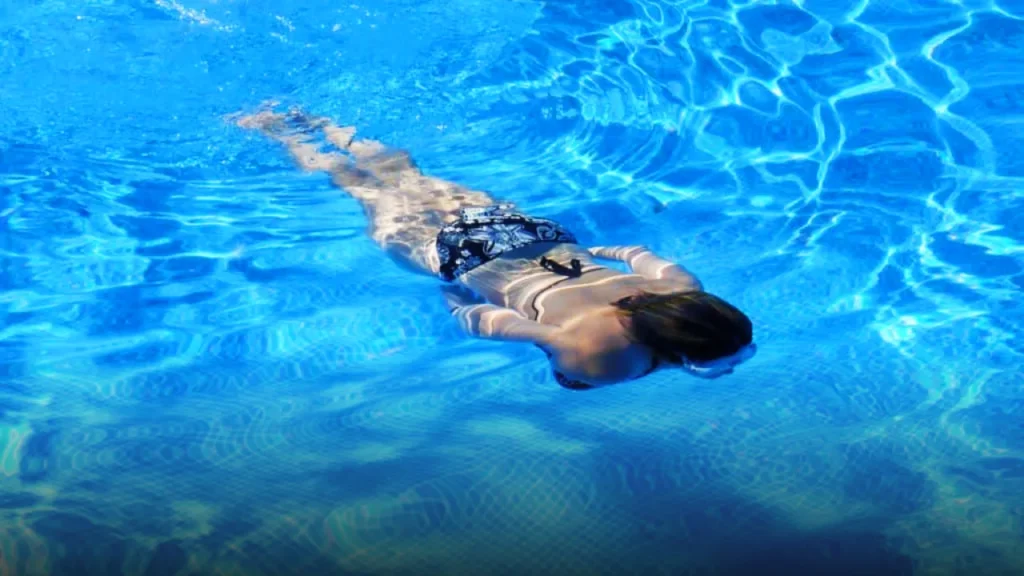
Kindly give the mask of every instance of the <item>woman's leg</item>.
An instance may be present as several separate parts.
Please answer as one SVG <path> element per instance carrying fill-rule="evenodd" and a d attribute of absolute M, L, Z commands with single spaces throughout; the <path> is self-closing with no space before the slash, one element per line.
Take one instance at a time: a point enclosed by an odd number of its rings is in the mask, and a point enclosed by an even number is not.
<path fill-rule="evenodd" d="M 235 119 L 238 126 L 258 130 L 284 145 L 298 165 L 306 171 L 322 171 L 330 174 L 334 183 L 361 202 L 370 222 L 370 235 L 378 244 L 401 264 L 417 272 L 436 274 L 439 266 L 435 246 L 436 235 L 442 226 L 458 219 L 460 208 L 494 205 L 496 201 L 485 193 L 474 191 L 450 182 L 423 175 L 406 152 L 390 149 L 375 140 L 355 140 L 355 128 L 338 127 L 325 118 L 309 117 L 296 110 L 285 114 L 262 111 Z M 324 151 L 317 141 L 320 136 L 340 151 Z"/>

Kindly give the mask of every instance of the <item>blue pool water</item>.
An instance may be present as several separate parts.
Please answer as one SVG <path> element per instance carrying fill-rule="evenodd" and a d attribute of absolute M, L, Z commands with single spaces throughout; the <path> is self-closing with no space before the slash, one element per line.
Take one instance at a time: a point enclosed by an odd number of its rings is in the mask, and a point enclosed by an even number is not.
<path fill-rule="evenodd" d="M 373 4 L 252 0 L 36 0 L 0 5 L 0 575 L 583 574 L 1007 575 L 1024 573 L 1024 317 L 1020 306 L 1024 276 L 1024 5 L 1018 0 L 805 0 L 789 3 L 676 0 L 384 0 Z M 733 376 L 708 383 L 671 372 L 592 393 L 569 393 L 554 384 L 542 354 L 528 346 L 467 339 L 446 315 L 434 281 L 401 271 L 367 239 L 361 209 L 321 176 L 299 173 L 280 147 L 225 120 L 271 99 L 324 115 L 412 153 L 425 171 L 483 190 L 571 226 L 587 244 L 643 243 L 684 264 L 752 317 L 761 352 Z"/>

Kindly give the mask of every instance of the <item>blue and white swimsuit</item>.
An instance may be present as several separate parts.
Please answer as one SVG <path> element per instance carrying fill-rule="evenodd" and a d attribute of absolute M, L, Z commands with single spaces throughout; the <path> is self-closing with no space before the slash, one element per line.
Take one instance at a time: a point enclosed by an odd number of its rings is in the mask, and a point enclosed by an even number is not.
<path fill-rule="evenodd" d="M 446 281 L 451 282 L 463 274 L 510 251 L 537 243 L 545 242 L 577 244 L 577 240 L 573 234 L 557 223 L 547 219 L 532 217 L 516 211 L 511 204 L 499 204 L 486 207 L 463 208 L 460 212 L 460 219 L 445 226 L 439 233 L 435 242 L 440 264 L 440 277 Z"/>

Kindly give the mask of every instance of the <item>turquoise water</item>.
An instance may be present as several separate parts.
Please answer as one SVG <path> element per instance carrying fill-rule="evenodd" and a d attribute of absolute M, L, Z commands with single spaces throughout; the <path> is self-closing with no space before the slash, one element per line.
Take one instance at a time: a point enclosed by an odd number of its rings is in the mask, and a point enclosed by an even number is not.
<path fill-rule="evenodd" d="M 1024 573 L 1024 410 L 1021 290 L 1024 285 L 1024 4 L 1018 1 L 860 1 L 744 2 L 384 0 L 373 5 L 253 0 L 35 1 L 0 5 L 0 575 L 579 574 L 1007 575 Z M 449 321 L 434 282 L 398 269 L 367 239 L 360 207 L 319 176 L 299 173 L 279 147 L 226 121 L 269 98 L 360 127 L 361 134 L 410 150 L 425 171 L 492 193 L 567 224 L 588 244 L 642 243 L 684 264 L 753 318 L 760 354 L 731 377 L 709 382 L 669 373 L 588 394 L 563 391 L 553 381 L 543 355 L 529 346 L 467 339 Z"/>

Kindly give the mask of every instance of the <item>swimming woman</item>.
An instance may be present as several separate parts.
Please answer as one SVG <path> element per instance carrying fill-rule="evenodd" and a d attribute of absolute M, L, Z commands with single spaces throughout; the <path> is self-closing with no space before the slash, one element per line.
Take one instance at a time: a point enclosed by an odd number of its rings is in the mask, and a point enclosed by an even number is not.
<path fill-rule="evenodd" d="M 371 237 L 403 267 L 444 279 L 447 306 L 466 332 L 480 338 L 533 343 L 548 355 L 558 384 L 569 389 L 588 389 L 636 379 L 663 368 L 677 367 L 697 376 L 712 378 L 732 372 L 733 368 L 753 355 L 752 324 L 744 313 L 720 298 L 704 291 L 701 282 L 688 270 L 640 246 L 584 248 L 570 231 L 553 221 L 524 214 L 510 203 L 497 201 L 485 193 L 423 174 L 405 151 L 391 149 L 376 141 L 355 138 L 355 128 L 334 126 L 327 118 L 310 117 L 297 110 L 281 113 L 266 109 L 235 119 L 240 127 L 258 130 L 284 145 L 302 170 L 327 172 L 335 184 L 361 203 L 369 220 Z M 600 260 L 625 262 L 631 274 L 601 265 Z M 325 150 L 320 141 L 337 149 Z"/>

